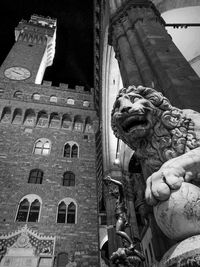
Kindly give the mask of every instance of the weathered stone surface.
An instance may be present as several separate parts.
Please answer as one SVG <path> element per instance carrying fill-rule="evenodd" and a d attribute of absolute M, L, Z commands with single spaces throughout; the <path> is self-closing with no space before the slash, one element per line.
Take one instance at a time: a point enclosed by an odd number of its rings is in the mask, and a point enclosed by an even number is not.
<path fill-rule="evenodd" d="M 159 202 L 154 208 L 154 213 L 157 223 L 161 229 L 169 238 L 174 239 L 181 240 L 196 234 L 200 234 L 200 188 L 192 184 L 186 183 L 184 182 L 179 190 L 176 190 L 171 193 L 170 197 L 167 201 Z"/>
<path fill-rule="evenodd" d="M 166 252 L 159 264 L 158 267 L 173 267 L 177 266 L 186 267 L 200 266 L 200 235 L 196 235 L 189 238 L 177 244 L 170 248 L 170 250 Z"/>

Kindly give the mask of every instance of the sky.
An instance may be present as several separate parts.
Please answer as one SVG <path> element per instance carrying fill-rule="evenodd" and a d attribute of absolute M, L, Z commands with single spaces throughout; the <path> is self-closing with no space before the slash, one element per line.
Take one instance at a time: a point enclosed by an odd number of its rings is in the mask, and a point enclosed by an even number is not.
<path fill-rule="evenodd" d="M 93 87 L 93 0 L 1 0 L 0 3 L 1 30 L 0 51 L 0 63 L 2 63 L 14 43 L 14 29 L 18 24 L 21 19 L 29 20 L 31 15 L 35 14 L 57 18 L 57 28 L 56 51 L 53 65 L 46 70 L 44 80 L 48 80 L 53 82 L 53 85 L 57 85 L 60 83 L 68 83 L 70 88 L 74 88 L 75 85 L 82 85 L 88 88 Z"/>

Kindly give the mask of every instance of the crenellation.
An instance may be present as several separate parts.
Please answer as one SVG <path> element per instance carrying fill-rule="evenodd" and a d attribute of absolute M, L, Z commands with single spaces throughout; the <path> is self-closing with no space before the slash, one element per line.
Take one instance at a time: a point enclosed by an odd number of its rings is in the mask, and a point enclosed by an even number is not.
<path fill-rule="evenodd" d="M 80 93 L 84 92 L 84 86 L 77 85 L 76 84 L 75 89 L 78 93 Z"/>
<path fill-rule="evenodd" d="M 59 85 L 58 90 L 59 88 L 63 90 L 67 90 L 68 88 L 68 84 L 63 83 L 59 83 Z"/>
<path fill-rule="evenodd" d="M 50 86 L 48 87 L 52 86 L 52 81 L 48 81 L 44 80 L 42 84 L 44 86 Z"/>

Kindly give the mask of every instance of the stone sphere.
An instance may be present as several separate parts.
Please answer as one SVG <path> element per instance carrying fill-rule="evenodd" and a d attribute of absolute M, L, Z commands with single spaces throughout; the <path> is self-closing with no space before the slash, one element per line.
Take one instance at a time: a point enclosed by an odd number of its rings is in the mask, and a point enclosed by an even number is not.
<path fill-rule="evenodd" d="M 165 235 L 171 239 L 178 240 L 182 240 L 191 236 L 195 235 L 200 234 L 200 188 L 194 185 L 189 183 L 183 182 L 180 189 L 171 191 L 171 194 L 168 200 L 158 203 L 154 208 L 154 213 L 156 221 L 158 225 Z"/>

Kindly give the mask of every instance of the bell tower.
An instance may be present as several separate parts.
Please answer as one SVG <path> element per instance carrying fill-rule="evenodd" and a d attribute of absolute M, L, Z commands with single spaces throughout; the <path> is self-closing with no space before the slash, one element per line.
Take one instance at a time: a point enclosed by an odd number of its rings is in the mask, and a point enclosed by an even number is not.
<path fill-rule="evenodd" d="M 32 15 L 28 22 L 24 20 L 20 21 L 18 25 L 15 29 L 15 43 L 0 68 L 0 79 L 4 79 L 6 81 L 13 80 L 37 84 L 41 84 L 44 74 L 46 67 L 47 67 L 52 65 L 55 52 L 56 30 L 56 20 L 48 17 L 47 18 L 40 16 L 36 15 Z"/>

